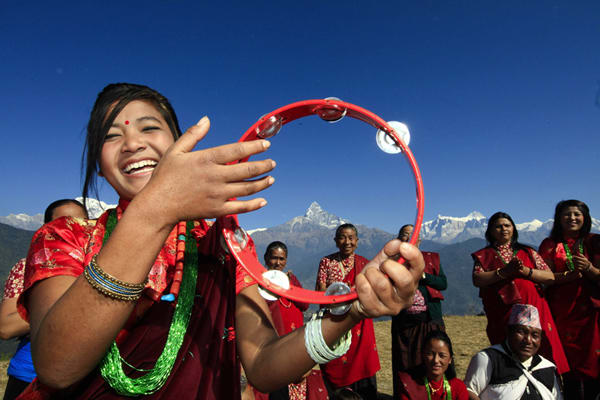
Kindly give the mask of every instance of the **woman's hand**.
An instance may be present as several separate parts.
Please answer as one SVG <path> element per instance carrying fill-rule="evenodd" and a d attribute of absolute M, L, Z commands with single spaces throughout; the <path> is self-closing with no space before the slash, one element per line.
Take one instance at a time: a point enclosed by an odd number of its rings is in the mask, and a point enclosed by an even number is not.
<path fill-rule="evenodd" d="M 387 243 L 381 251 L 370 261 L 356 278 L 356 288 L 359 298 L 354 302 L 351 313 L 355 319 L 372 318 L 387 315 L 395 315 L 412 304 L 414 294 L 423 273 L 424 267 L 423 257 L 418 248 L 408 243 L 396 239 Z M 400 264 L 395 260 L 400 256 L 406 260 L 404 264 Z"/>
<path fill-rule="evenodd" d="M 136 199 L 138 203 L 145 199 L 151 210 L 161 210 L 153 215 L 165 219 L 165 224 L 173 224 L 179 221 L 215 217 L 252 211 L 265 206 L 266 202 L 262 197 L 248 200 L 229 200 L 234 198 L 252 195 L 267 188 L 275 181 L 269 176 L 253 180 L 275 168 L 275 162 L 271 160 L 254 161 L 230 165 L 228 163 L 267 151 L 270 145 L 269 141 L 263 140 L 230 144 L 193 152 L 194 147 L 206 136 L 210 126 L 209 118 L 204 117 L 170 147 L 160 161 L 151 179 Z"/>
<path fill-rule="evenodd" d="M 576 270 L 584 272 L 588 271 L 592 266 L 592 264 L 585 256 L 578 253 L 577 253 L 572 256 L 574 266 Z"/>
<path fill-rule="evenodd" d="M 501 269 L 501 274 L 507 278 L 511 279 L 527 277 L 528 269 L 524 267 L 520 260 L 514 257 L 505 267 Z"/>

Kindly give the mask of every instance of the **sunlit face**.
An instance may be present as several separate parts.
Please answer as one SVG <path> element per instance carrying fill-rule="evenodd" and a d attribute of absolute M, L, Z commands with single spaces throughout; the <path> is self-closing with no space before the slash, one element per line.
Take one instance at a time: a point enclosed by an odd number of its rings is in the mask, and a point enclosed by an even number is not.
<path fill-rule="evenodd" d="M 511 221 L 506 218 L 498 218 L 494 223 L 492 230 L 492 235 L 495 240 L 496 244 L 505 244 L 510 243 L 513 235 L 513 227 Z"/>
<path fill-rule="evenodd" d="M 425 346 L 423 354 L 423 361 L 425 366 L 428 379 L 438 381 L 442 378 L 448 367 L 452 361 L 452 359 L 448 345 L 443 340 L 437 339 L 431 339 Z"/>
<path fill-rule="evenodd" d="M 286 266 L 287 262 L 287 255 L 285 251 L 281 248 L 273 248 L 269 254 L 265 256 L 265 264 L 268 269 L 273 269 L 282 270 Z"/>
<path fill-rule="evenodd" d="M 54 209 L 52 215 L 52 220 L 65 216 L 69 216 L 79 218 L 88 218 L 82 207 L 72 203 L 67 203 Z"/>
<path fill-rule="evenodd" d="M 341 230 L 337 236 L 334 239 L 336 246 L 339 250 L 342 256 L 346 257 L 352 255 L 357 248 L 358 238 L 357 234 L 354 229 L 350 228 L 346 228 Z"/>
<path fill-rule="evenodd" d="M 128 103 L 117 116 L 107 134 L 102 148 L 100 160 L 100 172 L 122 198 L 130 200 L 141 191 L 150 179 L 156 166 L 166 151 L 175 142 L 172 133 L 161 113 L 149 102 L 135 100 Z"/>
<path fill-rule="evenodd" d="M 560 222 L 563 232 L 568 235 L 571 234 L 577 234 L 582 227 L 584 223 L 584 216 L 577 206 L 571 206 L 564 209 L 560 214 Z"/>
<path fill-rule="evenodd" d="M 537 353 L 541 343 L 542 334 L 541 329 L 531 327 L 522 325 L 517 325 L 509 327 L 508 342 L 509 346 L 512 351 L 521 361 L 525 361 Z"/>

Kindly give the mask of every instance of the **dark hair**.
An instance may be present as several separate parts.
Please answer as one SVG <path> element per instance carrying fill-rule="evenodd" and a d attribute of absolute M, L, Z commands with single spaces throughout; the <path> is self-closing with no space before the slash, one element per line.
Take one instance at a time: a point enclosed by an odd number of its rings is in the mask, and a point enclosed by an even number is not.
<path fill-rule="evenodd" d="M 563 239 L 563 235 L 562 226 L 560 222 L 560 215 L 567 207 L 577 207 L 584 217 L 583 225 L 579 232 L 579 238 L 586 237 L 590 233 L 592 222 L 588 207 L 583 201 L 572 199 L 570 200 L 565 200 L 561 201 L 556 205 L 554 217 L 554 221 L 550 236 L 555 242 L 562 241 Z"/>
<path fill-rule="evenodd" d="M 518 243 L 518 232 L 515 224 L 510 215 L 504 212 L 497 212 L 489 218 L 487 228 L 485 233 L 485 237 L 487 241 L 490 246 L 494 244 L 495 240 L 492 234 L 493 228 L 494 230 L 494 225 L 496 221 L 502 218 L 509 220 L 513 228 L 513 232 L 511 240 L 511 244 L 515 244 Z"/>
<path fill-rule="evenodd" d="M 399 230 L 397 235 L 397 239 L 400 239 L 402 231 L 406 228 L 409 227 L 413 227 L 414 229 L 414 225 L 412 224 L 406 224 L 402 226 Z"/>
<path fill-rule="evenodd" d="M 98 198 L 96 179 L 99 169 L 99 161 L 106 134 L 117 116 L 127 104 L 135 100 L 141 100 L 149 102 L 159 111 L 169 126 L 175 140 L 182 135 L 175 112 L 167 98 L 147 86 L 127 83 L 114 83 L 106 86 L 98 95 L 93 107 L 87 127 L 87 132 L 82 159 L 82 171 L 85 164 L 85 173 L 82 196 L 84 205 L 91 191 Z"/>
<path fill-rule="evenodd" d="M 87 218 L 88 214 L 86 208 L 79 202 L 73 199 L 62 199 L 52 202 L 46 209 L 44 215 L 44 224 L 48 223 L 48 222 L 52 221 L 54 212 L 57 208 L 67 204 L 71 203 L 80 207 L 84 212 Z"/>
<path fill-rule="evenodd" d="M 285 252 L 286 258 L 288 254 L 288 250 L 287 247 L 283 242 L 279 241 L 274 241 L 269 244 L 266 249 L 264 256 L 265 259 L 269 256 L 273 250 L 278 248 L 282 249 Z"/>
<path fill-rule="evenodd" d="M 343 387 L 335 390 L 332 397 L 332 400 L 362 400 L 363 398 L 361 395 L 351 389 L 347 387 Z"/>
<path fill-rule="evenodd" d="M 357 229 L 353 224 L 349 223 L 347 223 L 340 225 L 336 230 L 335 237 L 337 238 L 341 233 L 344 229 L 350 229 L 354 230 L 355 233 L 358 238 L 358 233 Z"/>
<path fill-rule="evenodd" d="M 439 340 L 444 342 L 447 346 L 452 360 L 447 369 L 445 375 L 448 380 L 452 379 L 456 377 L 456 373 L 454 363 L 454 355 L 451 340 L 447 334 L 443 331 L 439 330 L 433 330 L 428 333 L 425 337 L 422 346 L 422 354 L 427 346 L 432 340 Z"/>

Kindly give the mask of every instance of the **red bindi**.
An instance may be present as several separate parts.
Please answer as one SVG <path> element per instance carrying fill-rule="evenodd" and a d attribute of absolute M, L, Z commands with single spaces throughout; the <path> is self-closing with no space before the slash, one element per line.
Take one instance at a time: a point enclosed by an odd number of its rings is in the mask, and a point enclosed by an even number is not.
<path fill-rule="evenodd" d="M 129 125 L 129 121 L 127 119 L 125 122 L 125 125 Z"/>

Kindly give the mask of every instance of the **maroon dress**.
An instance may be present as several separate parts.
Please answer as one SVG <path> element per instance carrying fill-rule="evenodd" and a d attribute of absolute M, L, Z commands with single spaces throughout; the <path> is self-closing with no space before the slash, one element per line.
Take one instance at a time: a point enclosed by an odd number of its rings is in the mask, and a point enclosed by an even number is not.
<path fill-rule="evenodd" d="M 598 379 L 600 370 L 600 288 L 585 278 L 580 278 L 565 284 L 551 286 L 548 290 L 548 302 L 555 320 L 559 335 L 564 347 L 571 370 L 584 377 Z M 556 243 L 550 238 L 546 238 L 540 245 L 540 254 L 554 269 L 555 274 L 567 271 L 567 260 L 564 243 Z M 596 235 L 591 235 L 585 240 L 584 254 L 588 259 L 593 257 L 588 252 L 588 244 Z M 577 247 L 574 239 L 566 239 L 572 255 Z"/>
<path fill-rule="evenodd" d="M 151 399 L 240 399 L 240 366 L 237 356 L 235 337 L 235 297 L 242 289 L 255 283 L 223 248 L 220 243 L 221 229 L 224 224 L 234 224 L 234 219 L 224 218 L 211 225 L 204 221 L 197 221 L 191 233 L 196 238 L 198 246 L 198 275 L 195 298 L 190 321 L 171 373 L 166 382 L 156 393 L 145 397 Z M 175 306 L 173 302 L 161 301 L 161 294 L 169 292 L 175 263 L 176 230 L 174 229 L 163 246 L 149 274 L 149 280 L 143 296 L 138 302 L 127 323 L 116 339 L 122 358 L 138 369 L 151 369 L 163 350 Z M 108 216 L 108 211 L 96 221 L 60 218 L 42 227 L 34 236 L 28 257 L 25 279 L 25 291 L 19 300 L 19 312 L 27 319 L 24 297 L 35 283 L 47 278 L 60 275 L 79 276 L 94 255 L 100 250 Z M 22 394 L 21 399 L 67 398 L 72 399 L 113 399 L 122 398 L 101 377 L 99 370 L 95 369 L 81 381 L 62 391 L 54 391 L 40 384 L 37 380 Z M 132 378 L 141 374 L 124 365 L 125 373 Z M 117 209 L 117 217 L 121 216 L 128 203 L 121 201 Z"/>

